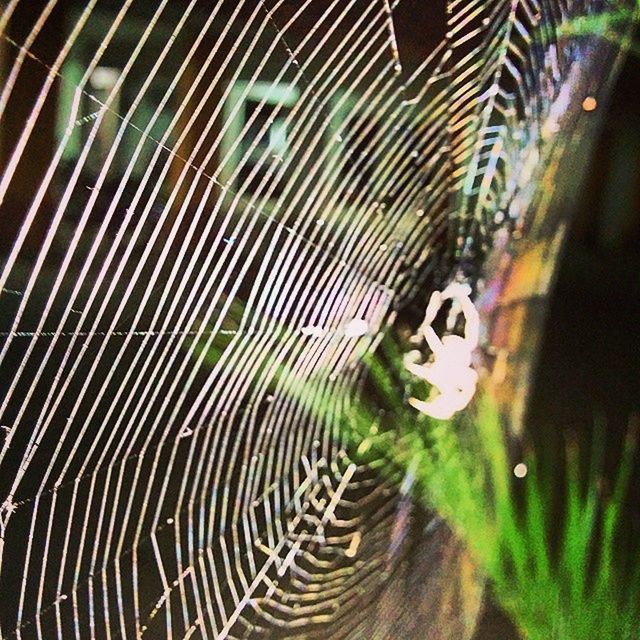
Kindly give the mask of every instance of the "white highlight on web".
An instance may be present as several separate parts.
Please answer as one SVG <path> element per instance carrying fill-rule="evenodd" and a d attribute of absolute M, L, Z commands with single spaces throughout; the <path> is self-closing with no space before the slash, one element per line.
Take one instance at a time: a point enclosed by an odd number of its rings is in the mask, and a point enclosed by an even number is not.
<path fill-rule="evenodd" d="M 306 326 L 301 328 L 301 333 L 305 336 L 316 338 L 321 338 L 325 336 L 326 330 L 321 327 L 315 326 Z"/>
<path fill-rule="evenodd" d="M 369 332 L 369 323 L 365 320 L 356 318 L 348 322 L 345 326 L 344 332 L 346 337 L 352 338 L 361 337 L 365 335 Z"/>

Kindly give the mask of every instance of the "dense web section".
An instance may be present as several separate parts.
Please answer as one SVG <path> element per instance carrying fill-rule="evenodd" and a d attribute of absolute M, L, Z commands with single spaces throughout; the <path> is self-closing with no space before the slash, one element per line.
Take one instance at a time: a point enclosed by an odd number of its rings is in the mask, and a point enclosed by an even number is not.
<path fill-rule="evenodd" d="M 530 179 L 544 140 L 557 134 L 556 120 L 568 100 L 564 86 L 581 50 L 557 32 L 563 21 L 607 8 L 599 0 L 297 0 L 132 0 L 80 2 L 9 0 L 0 16 L 2 83 L 0 96 L 2 239 L 0 310 L 0 516 L 1 638 L 122 638 L 373 637 L 371 627 L 385 613 L 379 599 L 403 562 L 407 500 L 401 486 L 351 459 L 341 419 L 362 379 L 362 360 L 406 305 L 418 299 L 425 307 L 431 288 L 456 276 L 475 281 L 498 230 L 513 231 L 531 196 Z M 326 409 L 316 415 L 299 401 L 301 387 Z"/>

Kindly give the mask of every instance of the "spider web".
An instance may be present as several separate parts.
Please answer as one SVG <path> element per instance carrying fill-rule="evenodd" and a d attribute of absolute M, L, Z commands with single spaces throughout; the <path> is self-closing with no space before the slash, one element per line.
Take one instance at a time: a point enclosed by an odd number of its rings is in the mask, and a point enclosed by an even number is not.
<path fill-rule="evenodd" d="M 362 359 L 404 308 L 456 274 L 476 282 L 499 230 L 514 230 L 531 200 L 531 172 L 566 103 L 566 81 L 585 51 L 557 34 L 562 21 L 608 8 L 597 0 L 460 0 L 432 4 L 433 30 L 406 37 L 407 23 L 423 9 L 412 0 L 201 0 L 149 3 L 138 0 L 31 3 L 9 0 L 2 9 L 2 175 L 0 183 L 3 223 L 0 316 L 1 405 L 0 512 L 1 638 L 121 638 L 371 637 L 389 611 L 388 591 L 407 556 L 407 500 L 397 483 L 350 459 L 342 420 L 363 376 Z M 327 411 L 315 417 L 298 401 L 295 389 L 302 384 Z M 350 331 L 352 320 L 366 321 L 364 332 Z"/>

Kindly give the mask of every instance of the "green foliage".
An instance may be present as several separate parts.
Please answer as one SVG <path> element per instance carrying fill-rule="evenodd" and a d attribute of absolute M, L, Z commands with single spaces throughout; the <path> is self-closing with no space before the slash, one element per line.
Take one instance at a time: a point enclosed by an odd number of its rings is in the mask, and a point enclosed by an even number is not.
<path fill-rule="evenodd" d="M 597 36 L 619 45 L 637 55 L 640 54 L 640 46 L 632 41 L 632 31 L 640 15 L 640 0 L 636 0 L 633 9 L 626 3 L 613 10 L 598 15 L 586 16 L 567 21 L 558 30 L 559 36 Z"/>
<path fill-rule="evenodd" d="M 553 487 L 564 486 L 558 482 L 557 473 L 532 459 L 530 465 L 531 471 L 524 482 L 524 500 L 521 509 L 510 508 L 507 523 L 499 527 L 502 558 L 488 574 L 500 601 L 522 630 L 525 638 L 586 640 L 591 638 L 632 640 L 638 638 L 640 618 L 640 558 L 637 545 L 624 539 L 622 532 L 623 505 L 625 501 L 636 445 L 635 438 L 630 439 L 618 471 L 615 489 L 610 497 L 603 496 L 601 488 L 601 462 L 594 460 L 590 477 L 581 482 L 578 471 L 578 452 L 572 444 L 566 455 L 564 490 L 560 494 L 563 509 L 561 513 L 553 513 L 558 500 Z M 557 550 L 553 553 L 552 540 L 557 541 Z"/>

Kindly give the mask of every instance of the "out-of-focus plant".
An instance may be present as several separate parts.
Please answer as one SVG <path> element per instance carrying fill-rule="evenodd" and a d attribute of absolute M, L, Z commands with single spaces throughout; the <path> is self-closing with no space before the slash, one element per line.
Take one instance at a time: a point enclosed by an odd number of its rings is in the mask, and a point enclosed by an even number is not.
<path fill-rule="evenodd" d="M 636 0 L 635 6 L 621 6 L 597 15 L 585 16 L 570 20 L 561 25 L 558 32 L 560 36 L 598 36 L 616 44 L 628 50 L 636 55 L 640 55 L 640 46 L 633 39 L 633 31 L 640 18 L 640 0 Z"/>

